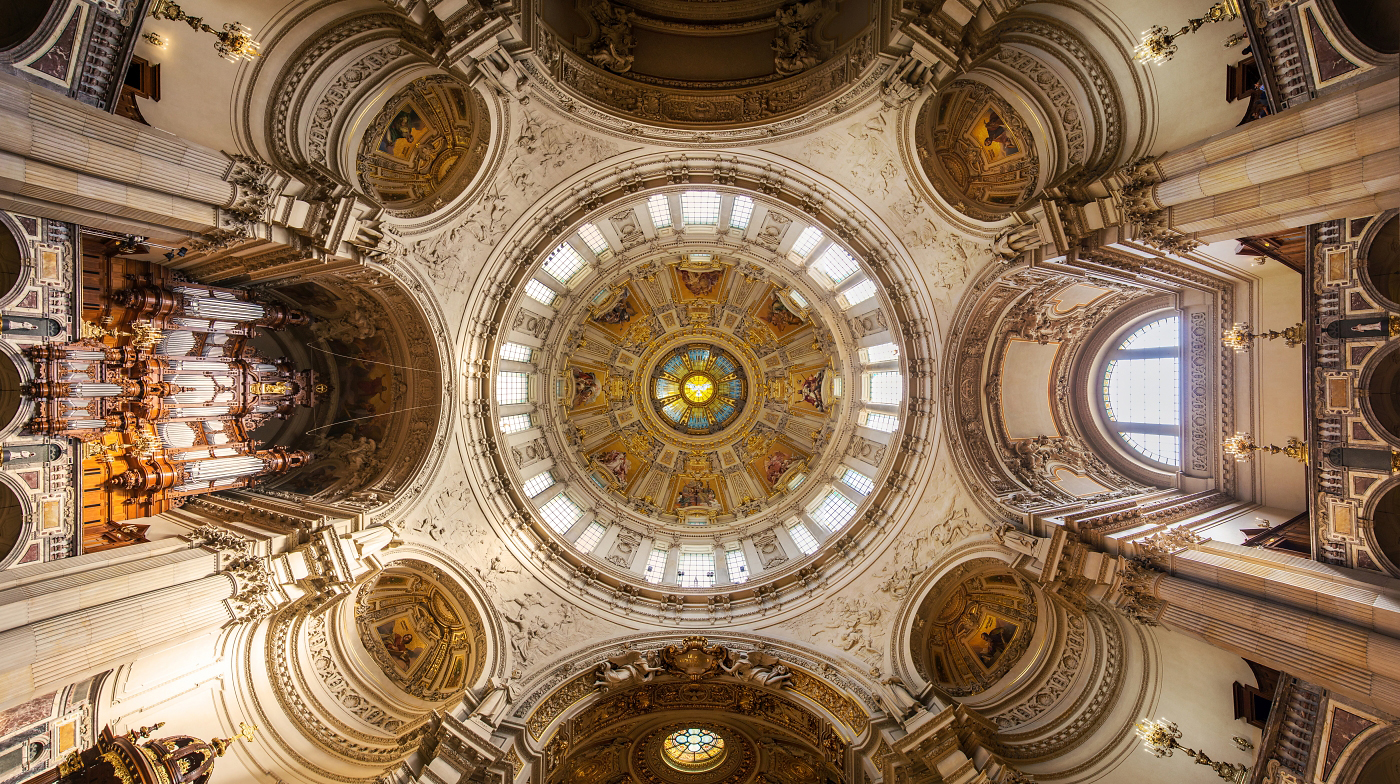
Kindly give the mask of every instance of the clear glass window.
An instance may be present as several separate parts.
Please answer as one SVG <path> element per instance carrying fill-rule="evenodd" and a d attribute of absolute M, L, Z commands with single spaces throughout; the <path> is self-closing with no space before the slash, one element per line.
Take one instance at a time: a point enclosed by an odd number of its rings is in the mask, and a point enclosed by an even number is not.
<path fill-rule="evenodd" d="M 847 467 L 842 477 L 842 481 L 848 486 L 862 495 L 867 495 L 873 491 L 874 486 L 871 478 L 860 472 Z"/>
<path fill-rule="evenodd" d="M 725 555 L 730 582 L 737 584 L 745 583 L 749 576 L 745 555 L 742 549 L 737 547 L 726 550 Z"/>
<path fill-rule="evenodd" d="M 834 532 L 846 524 L 856 513 L 857 505 L 843 494 L 835 490 L 831 490 L 810 514 L 813 519 L 829 531 Z"/>
<path fill-rule="evenodd" d="M 746 230 L 749 224 L 754 207 L 754 203 L 751 197 L 740 195 L 735 197 L 731 211 L 729 224 L 732 229 Z"/>
<path fill-rule="evenodd" d="M 873 297 L 876 292 L 876 284 L 868 278 L 852 286 L 840 294 L 843 308 L 848 309 Z"/>
<path fill-rule="evenodd" d="M 609 251 L 610 247 L 600 230 L 592 223 L 582 224 L 578 231 L 579 235 L 595 256 L 600 256 Z"/>
<path fill-rule="evenodd" d="M 805 258 L 820 243 L 824 236 L 822 231 L 816 227 L 808 227 L 799 236 L 792 248 L 791 252 L 801 258 Z"/>
<path fill-rule="evenodd" d="M 510 342 L 502 344 L 500 351 L 500 357 L 505 360 L 524 362 L 529 362 L 533 361 L 534 353 L 534 349 L 526 345 Z"/>
<path fill-rule="evenodd" d="M 803 553 L 809 555 L 817 550 L 818 544 L 815 538 L 809 530 L 800 521 L 789 525 L 788 531 L 794 542 Z"/>
<path fill-rule="evenodd" d="M 1159 464 L 1174 467 L 1180 465 L 1181 405 L 1180 382 L 1181 364 L 1179 316 L 1173 315 L 1151 321 L 1130 333 L 1106 356 L 1101 391 L 1103 410 L 1109 426 L 1134 451 Z"/>
<path fill-rule="evenodd" d="M 663 579 L 668 553 L 666 549 L 657 548 L 650 552 L 644 572 L 644 578 L 648 583 L 655 584 L 659 584 Z"/>
<path fill-rule="evenodd" d="M 545 471 L 530 478 L 523 482 L 522 487 L 523 491 L 532 498 L 536 497 L 556 483 L 551 471 Z"/>
<path fill-rule="evenodd" d="M 866 412 L 864 425 L 872 429 L 889 433 L 894 432 L 898 427 L 898 418 L 891 415 L 875 412 Z"/>
<path fill-rule="evenodd" d="M 899 349 L 897 344 L 892 342 L 865 348 L 860 350 L 862 357 L 862 361 L 867 364 L 875 364 L 897 360 L 899 356 Z"/>
<path fill-rule="evenodd" d="M 558 298 L 558 294 L 552 289 L 538 280 L 533 278 L 526 283 L 525 290 L 525 294 L 531 298 L 542 304 L 552 306 Z"/>
<path fill-rule="evenodd" d="M 681 194 L 682 219 L 684 225 L 718 225 L 721 203 L 720 193 L 708 191 L 686 191 Z"/>
<path fill-rule="evenodd" d="M 497 386 L 497 402 L 502 405 L 519 404 L 529 402 L 529 384 L 530 374 L 516 371 L 503 371 L 498 373 Z"/>
<path fill-rule="evenodd" d="M 902 399 L 902 374 L 898 371 L 881 371 L 866 374 L 867 399 L 870 403 L 891 405 L 898 404 Z"/>
<path fill-rule="evenodd" d="M 544 262 L 543 269 L 567 287 L 581 271 L 586 268 L 587 263 L 572 245 L 566 242 L 559 245 Z"/>
<path fill-rule="evenodd" d="M 715 559 L 713 551 L 703 552 L 690 552 L 682 551 L 679 556 L 678 567 L 678 582 L 681 587 L 711 587 L 715 585 Z"/>
<path fill-rule="evenodd" d="M 500 428 L 503 434 L 511 434 L 524 431 L 533 426 L 532 416 L 527 413 L 502 417 L 500 421 Z"/>
<path fill-rule="evenodd" d="M 606 526 L 599 522 L 594 521 L 590 524 L 575 542 L 575 546 L 582 552 L 587 553 L 591 553 L 597 546 L 603 537 L 606 531 Z"/>
<path fill-rule="evenodd" d="M 582 509 L 564 493 L 560 493 L 542 506 L 539 511 L 551 528 L 561 535 L 567 532 L 582 515 Z"/>
<path fill-rule="evenodd" d="M 658 229 L 672 226 L 669 203 L 667 197 L 663 194 L 655 194 L 650 196 L 647 203 L 648 211 L 654 227 Z"/>
<path fill-rule="evenodd" d="M 859 263 L 840 246 L 832 244 L 813 265 L 830 280 L 833 285 L 837 285 L 847 280 L 859 271 Z"/>

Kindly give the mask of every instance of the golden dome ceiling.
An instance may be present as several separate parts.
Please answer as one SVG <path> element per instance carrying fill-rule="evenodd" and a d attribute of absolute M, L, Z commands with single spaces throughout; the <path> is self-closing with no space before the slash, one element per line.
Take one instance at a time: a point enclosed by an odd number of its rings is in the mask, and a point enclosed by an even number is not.
<path fill-rule="evenodd" d="M 526 272 L 496 347 L 495 396 L 498 436 L 515 464 L 508 477 L 528 500 L 546 537 L 554 536 L 634 584 L 706 589 L 747 582 L 752 575 L 770 576 L 817 550 L 857 521 L 893 452 L 880 446 L 898 436 L 904 391 L 901 349 L 878 308 L 887 307 L 881 286 L 850 247 L 823 227 L 791 218 L 783 207 L 747 193 L 698 187 L 634 196 L 579 224 Z M 851 318 L 861 315 L 862 335 L 853 334 Z"/>

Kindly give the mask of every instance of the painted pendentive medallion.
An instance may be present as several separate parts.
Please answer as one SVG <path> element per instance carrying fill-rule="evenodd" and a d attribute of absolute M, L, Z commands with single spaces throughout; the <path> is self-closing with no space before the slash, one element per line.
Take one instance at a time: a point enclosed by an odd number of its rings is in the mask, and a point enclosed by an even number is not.
<path fill-rule="evenodd" d="M 370 125 L 360 145 L 356 166 L 363 192 L 399 217 L 416 217 L 434 210 L 464 191 L 486 156 L 489 137 L 489 122 L 485 101 L 479 94 L 450 76 L 436 75 L 416 80 L 392 97 Z"/>

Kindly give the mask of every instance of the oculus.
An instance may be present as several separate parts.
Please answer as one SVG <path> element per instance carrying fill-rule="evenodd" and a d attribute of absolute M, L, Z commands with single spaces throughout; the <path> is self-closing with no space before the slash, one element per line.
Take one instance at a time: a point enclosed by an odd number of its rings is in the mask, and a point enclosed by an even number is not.
<path fill-rule="evenodd" d="M 669 765 L 684 772 L 701 772 L 712 769 L 723 762 L 725 754 L 724 738 L 715 730 L 705 727 L 690 727 L 679 730 L 668 735 L 662 743 L 663 760 Z"/>
<path fill-rule="evenodd" d="M 686 435 L 709 435 L 717 432 L 731 423 L 742 409 L 746 396 L 747 380 L 740 364 L 730 353 L 716 346 L 690 345 L 676 348 L 656 366 L 651 379 L 652 405 L 668 424 Z"/>

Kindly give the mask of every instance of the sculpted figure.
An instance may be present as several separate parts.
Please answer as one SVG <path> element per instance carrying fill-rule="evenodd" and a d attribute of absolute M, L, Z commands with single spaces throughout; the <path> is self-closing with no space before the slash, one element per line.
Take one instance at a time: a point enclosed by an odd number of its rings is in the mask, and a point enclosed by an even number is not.
<path fill-rule="evenodd" d="M 777 28 L 772 46 L 775 54 L 775 68 L 778 74 L 785 76 L 795 74 L 817 65 L 819 60 L 810 41 L 810 31 L 821 11 L 820 0 L 810 0 L 777 10 Z"/>
<path fill-rule="evenodd" d="M 736 660 L 732 667 L 721 663 L 721 668 L 728 674 L 761 685 L 779 688 L 793 677 L 792 671 L 780 662 L 778 657 L 759 651 L 753 651 Z"/>
<path fill-rule="evenodd" d="M 490 679 L 491 689 L 477 706 L 471 715 L 479 718 L 491 727 L 497 726 L 506 709 L 517 698 L 517 688 L 514 681 L 520 676 L 519 671 L 514 671 L 509 678 L 494 677 Z"/>
<path fill-rule="evenodd" d="M 598 0 L 592 7 L 592 13 L 600 31 L 600 37 L 594 44 L 589 59 L 596 64 L 616 73 L 623 73 L 629 71 L 633 65 L 635 41 L 631 27 L 632 23 L 631 12 L 626 8 L 614 6 L 606 0 Z"/>
<path fill-rule="evenodd" d="M 657 672 L 661 672 L 665 668 L 652 664 L 649 656 L 639 651 L 629 651 L 621 656 L 613 657 L 598 665 L 594 683 L 597 688 L 610 688 L 650 681 Z"/>
<path fill-rule="evenodd" d="M 993 238 L 992 251 L 994 255 L 1005 262 L 1012 262 L 1025 251 L 1041 243 L 1038 229 L 1034 221 L 1004 229 Z"/>

